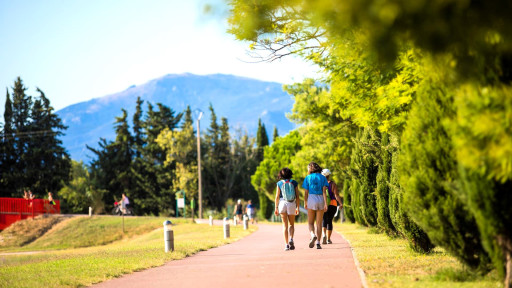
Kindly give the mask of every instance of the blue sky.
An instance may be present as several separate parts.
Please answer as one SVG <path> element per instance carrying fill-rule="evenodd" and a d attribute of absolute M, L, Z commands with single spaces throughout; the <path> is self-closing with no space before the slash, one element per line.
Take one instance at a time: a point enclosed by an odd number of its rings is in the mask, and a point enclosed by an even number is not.
<path fill-rule="evenodd" d="M 19 75 L 28 89 L 28 95 L 36 96 L 36 86 L 43 90 L 53 106 L 58 110 L 72 104 L 118 92 L 134 84 L 138 85 L 167 74 L 186 73 L 202 74 L 224 73 L 283 83 L 292 83 L 315 75 L 316 68 L 296 58 L 290 57 L 278 62 L 268 63 L 246 63 L 253 60 L 246 54 L 248 44 L 234 40 L 233 36 L 226 33 L 227 26 L 223 18 L 205 15 L 202 11 L 206 0 L 148 0 L 144 1 L 84 0 L 47 0 L 43 1 L 15 0 L 0 0 L 0 88 L 11 87 Z M 0 118 L 2 122 L 6 92 L 0 92 Z"/>

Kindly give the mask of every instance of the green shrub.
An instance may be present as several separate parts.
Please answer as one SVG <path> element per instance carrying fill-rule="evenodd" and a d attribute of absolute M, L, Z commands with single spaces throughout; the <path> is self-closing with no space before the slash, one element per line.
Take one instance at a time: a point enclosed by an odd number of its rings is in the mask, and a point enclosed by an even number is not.
<path fill-rule="evenodd" d="M 423 87 L 418 90 L 417 101 L 411 109 L 408 122 L 402 137 L 399 166 L 400 182 L 404 192 L 403 197 L 406 209 L 417 224 L 426 232 L 433 243 L 442 247 L 471 268 L 484 268 L 488 262 L 488 257 L 481 244 L 481 240 L 474 217 L 457 195 L 461 185 L 454 151 L 450 136 L 442 123 L 448 117 L 453 117 L 454 111 L 451 95 L 442 87 L 437 87 L 429 81 L 425 81 Z"/>

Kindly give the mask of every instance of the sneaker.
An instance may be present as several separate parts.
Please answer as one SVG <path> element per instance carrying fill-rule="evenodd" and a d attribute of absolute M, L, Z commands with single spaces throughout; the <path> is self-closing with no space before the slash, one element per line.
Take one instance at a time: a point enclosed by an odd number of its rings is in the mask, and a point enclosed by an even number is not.
<path fill-rule="evenodd" d="M 284 249 L 284 251 L 286 251 L 290 250 L 290 246 L 288 245 L 286 245 Z"/>
<path fill-rule="evenodd" d="M 313 248 L 316 240 L 317 240 L 317 237 L 315 236 L 312 238 L 311 239 L 309 243 L 309 248 Z"/>
<path fill-rule="evenodd" d="M 295 248 L 293 240 L 292 239 L 289 243 L 289 246 L 290 250 L 294 250 Z"/>
<path fill-rule="evenodd" d="M 327 244 L 327 240 L 326 236 L 323 236 L 322 239 L 322 244 Z"/>
<path fill-rule="evenodd" d="M 319 244 L 321 243 L 317 243 L 316 246 L 317 249 L 322 249 L 321 245 Z"/>
<path fill-rule="evenodd" d="M 327 244 L 332 244 L 332 242 L 329 238 L 329 240 L 327 240 Z"/>

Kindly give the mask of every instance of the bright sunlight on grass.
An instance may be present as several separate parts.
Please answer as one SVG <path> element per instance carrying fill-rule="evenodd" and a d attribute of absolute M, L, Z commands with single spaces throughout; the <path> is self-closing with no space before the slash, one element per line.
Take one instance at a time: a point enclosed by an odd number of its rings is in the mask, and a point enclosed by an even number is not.
<path fill-rule="evenodd" d="M 454 258 L 450 256 L 442 249 L 436 248 L 433 253 L 427 255 L 416 253 L 409 248 L 406 239 L 392 239 L 384 234 L 369 233 L 371 229 L 355 224 L 344 224 L 335 224 L 335 230 L 339 231 L 350 243 L 362 268 L 366 274 L 368 287 L 447 287 L 451 288 L 460 287 L 502 287 L 502 283 L 494 271 L 485 276 L 476 275 L 466 269 Z"/>
<path fill-rule="evenodd" d="M 175 241 L 175 251 L 170 253 L 164 253 L 162 222 L 164 218 L 152 217 L 125 217 L 125 236 L 119 235 L 121 217 L 96 217 L 90 218 L 84 217 L 70 220 L 45 235 L 29 246 L 35 250 L 50 248 L 55 249 L 63 249 L 69 247 L 81 247 L 95 244 L 100 246 L 52 251 L 29 255 L 18 255 L 0 256 L 0 287 L 78 287 L 100 282 L 132 272 L 161 265 L 170 260 L 181 259 L 203 250 L 233 242 L 247 235 L 256 230 L 256 226 L 250 226 L 250 230 L 243 230 L 242 226 L 231 227 L 231 239 L 223 239 L 222 227 L 186 222 L 180 219 L 172 219 Z M 122 240 L 103 245 L 104 244 L 122 238 Z M 47 240 L 48 245 L 42 243 Z"/>

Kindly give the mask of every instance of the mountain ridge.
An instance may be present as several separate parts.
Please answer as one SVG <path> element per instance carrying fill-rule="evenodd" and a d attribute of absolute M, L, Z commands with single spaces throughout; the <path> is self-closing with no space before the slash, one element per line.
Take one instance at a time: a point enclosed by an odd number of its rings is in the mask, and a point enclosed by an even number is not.
<path fill-rule="evenodd" d="M 208 108 L 211 102 L 218 118 L 226 117 L 232 132 L 238 129 L 246 130 L 249 135 L 255 135 L 259 117 L 267 128 L 267 132 L 270 136 L 275 125 L 282 136 L 295 127 L 284 115 L 292 110 L 293 100 L 291 96 L 282 90 L 282 84 L 232 75 L 220 74 L 199 75 L 188 73 L 168 74 L 139 85 L 132 85 L 120 92 L 111 94 L 70 105 L 56 112 L 69 128 L 65 131 L 66 135 L 61 138 L 72 159 L 87 162 L 92 154 L 85 146 L 98 147 L 99 139 L 115 140 L 115 134 L 113 125 L 116 116 L 120 116 L 122 107 L 127 110 L 130 129 L 138 95 L 144 101 L 143 110 L 147 112 L 147 103 L 154 105 L 161 103 L 171 108 L 177 113 L 183 112 L 189 104 L 192 110 L 199 109 L 203 111 L 204 115 L 200 122 L 202 131 L 210 125 L 210 115 Z"/>

